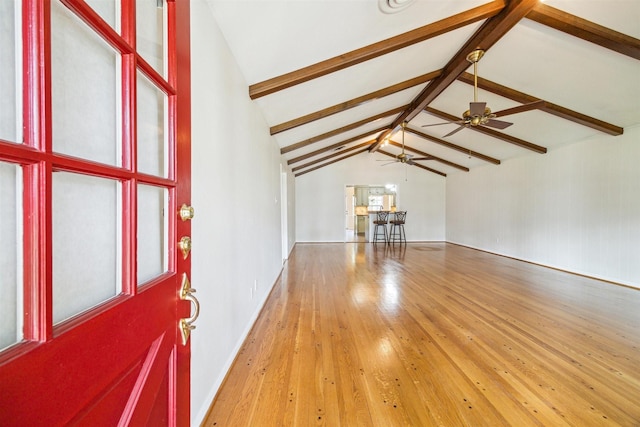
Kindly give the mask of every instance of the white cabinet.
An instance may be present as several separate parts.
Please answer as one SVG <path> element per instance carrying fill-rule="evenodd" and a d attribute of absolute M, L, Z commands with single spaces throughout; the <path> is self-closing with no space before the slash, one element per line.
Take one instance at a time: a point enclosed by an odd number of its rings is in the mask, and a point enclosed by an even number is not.
<path fill-rule="evenodd" d="M 356 206 L 367 206 L 368 204 L 369 188 L 367 187 L 356 187 L 355 190 L 356 202 Z"/>

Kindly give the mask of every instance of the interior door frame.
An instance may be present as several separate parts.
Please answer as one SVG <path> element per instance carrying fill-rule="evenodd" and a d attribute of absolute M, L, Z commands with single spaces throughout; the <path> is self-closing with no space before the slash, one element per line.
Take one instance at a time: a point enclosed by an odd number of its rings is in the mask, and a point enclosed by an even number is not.
<path fill-rule="evenodd" d="M 187 205 L 191 206 L 191 86 L 190 0 L 172 0 L 169 6 L 175 8 L 175 20 L 174 24 L 175 44 L 174 50 L 169 45 L 169 52 L 175 52 L 176 57 L 169 59 L 174 61 L 175 75 L 175 84 L 178 94 L 176 101 L 176 152 L 177 178 L 176 194 L 177 206 Z M 176 394 L 184 398 L 177 400 L 176 413 L 177 426 L 190 426 L 190 405 L 191 397 L 190 375 L 191 369 L 190 365 L 191 339 L 186 344 L 177 347 L 175 374 Z M 175 247 L 171 252 L 177 259 L 176 270 L 179 276 L 183 274 L 191 278 L 191 256 L 185 257 L 177 256 L 178 251 Z M 191 236 L 192 229 L 190 221 L 177 221 L 176 228 L 176 236 Z M 177 318 L 189 318 L 192 309 L 191 303 L 187 301 L 182 301 L 177 304 Z M 176 292 L 180 292 L 179 283 Z"/>
<path fill-rule="evenodd" d="M 281 229 L 282 263 L 284 264 L 288 258 L 289 253 L 288 232 L 288 179 L 287 174 L 281 163 L 280 168 L 280 181 L 281 215 Z"/>

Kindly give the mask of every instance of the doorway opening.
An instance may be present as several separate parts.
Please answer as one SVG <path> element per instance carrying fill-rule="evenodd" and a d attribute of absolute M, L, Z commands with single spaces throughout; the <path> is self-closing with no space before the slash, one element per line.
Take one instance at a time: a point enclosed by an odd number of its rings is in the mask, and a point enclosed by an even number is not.
<path fill-rule="evenodd" d="M 281 178 L 280 183 L 280 188 L 281 196 L 280 194 L 281 204 L 281 239 L 282 263 L 284 264 L 288 257 L 289 252 L 288 237 L 288 207 L 287 190 L 288 186 L 287 181 L 287 174 L 282 165 L 280 165 Z"/>
<path fill-rule="evenodd" d="M 344 194 L 345 204 L 345 242 L 366 242 L 370 241 L 371 215 L 380 210 L 395 211 L 397 204 L 397 184 L 378 185 L 370 184 L 363 185 L 346 185 Z"/>

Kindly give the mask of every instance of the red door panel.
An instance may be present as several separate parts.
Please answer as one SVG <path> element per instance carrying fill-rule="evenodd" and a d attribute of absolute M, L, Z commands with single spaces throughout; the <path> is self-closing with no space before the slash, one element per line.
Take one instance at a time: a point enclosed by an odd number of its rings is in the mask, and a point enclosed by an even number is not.
<path fill-rule="evenodd" d="M 117 425 L 120 420 L 131 420 L 131 425 L 144 425 L 151 415 L 167 419 L 170 398 L 167 385 L 172 367 L 178 332 L 175 319 L 176 295 L 172 279 L 155 286 L 110 308 L 50 341 L 39 346 L 7 363 L 0 365 L 0 376 L 2 383 L 0 390 L 0 425 L 33 426 L 48 426 L 63 425 L 73 421 L 86 425 Z M 151 342 L 140 338 L 155 337 Z M 157 402 L 161 409 L 153 408 Z"/>
<path fill-rule="evenodd" d="M 179 325 L 180 319 L 190 317 L 191 303 L 180 298 L 182 279 L 190 276 L 190 256 L 184 259 L 176 243 L 191 232 L 190 221 L 178 218 L 179 205 L 190 205 L 190 81 L 189 0 L 165 0 L 161 2 L 167 11 L 167 71 L 165 77 L 149 65 L 135 49 L 136 0 L 120 0 L 122 34 L 118 33 L 82 0 L 24 0 L 16 3 L 22 8 L 22 33 L 16 36 L 22 40 L 22 78 L 22 119 L 25 135 L 21 141 L 0 141 L 0 161 L 21 166 L 23 247 L 22 296 L 23 341 L 0 352 L 0 426 L 60 426 L 64 425 L 109 426 L 189 426 L 189 400 L 190 342 L 183 343 Z M 49 16 L 53 1 L 59 1 L 115 49 L 121 56 L 121 108 L 117 109 L 122 129 L 122 165 L 106 165 L 85 159 L 57 154 L 52 150 L 51 34 Z M 121 183 L 121 226 L 122 280 L 120 295 L 58 325 L 53 324 L 52 260 L 53 256 L 52 177 L 58 171 L 105 178 Z M 166 272 L 140 287 L 136 284 L 136 224 L 145 218 L 137 218 L 136 189 L 139 184 L 165 189 L 169 200 L 166 215 L 168 235 Z M 139 173 L 136 166 L 136 75 L 140 72 L 167 97 L 167 114 L 164 132 L 168 135 L 167 176 L 152 176 Z M 83 263 L 82 253 L 77 253 L 77 263 Z"/>

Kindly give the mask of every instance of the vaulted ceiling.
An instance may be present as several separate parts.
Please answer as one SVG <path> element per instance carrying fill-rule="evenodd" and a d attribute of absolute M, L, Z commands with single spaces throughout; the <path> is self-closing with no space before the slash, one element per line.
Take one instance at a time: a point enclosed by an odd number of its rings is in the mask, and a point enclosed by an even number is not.
<path fill-rule="evenodd" d="M 626 127 L 640 125 L 640 0 L 516 0 L 496 1 L 460 0 L 207 0 L 248 84 L 248 94 L 261 109 L 273 135 L 296 177 L 352 156 L 366 156 L 372 167 L 399 167 L 379 160 L 392 160 L 402 153 L 403 139 L 406 153 L 425 160 L 410 161 L 411 165 L 444 176 L 453 173 L 465 173 L 483 164 L 499 165 L 510 158 L 527 155 L 543 155 L 549 150 L 603 134 L 607 144 L 613 144 Z M 505 128 L 456 125 L 474 98 L 474 66 L 466 57 L 478 47 L 486 53 L 477 63 L 477 101 L 486 102 L 493 112 L 508 110 L 500 119 L 514 124 Z"/>

